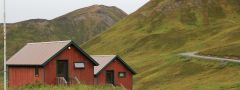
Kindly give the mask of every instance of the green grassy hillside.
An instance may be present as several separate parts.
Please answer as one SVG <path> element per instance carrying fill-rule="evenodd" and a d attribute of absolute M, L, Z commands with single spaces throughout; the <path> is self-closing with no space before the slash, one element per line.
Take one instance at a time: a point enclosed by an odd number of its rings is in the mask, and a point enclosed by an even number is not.
<path fill-rule="evenodd" d="M 230 58 L 235 59 L 239 59 L 240 57 L 240 49 L 239 51 L 240 46 L 240 42 L 236 42 L 234 43 L 226 44 L 226 45 L 224 44 L 217 47 L 209 48 L 205 49 L 200 51 L 199 54 L 206 55 L 210 55 L 220 57 Z"/>
<path fill-rule="evenodd" d="M 95 5 L 91 6 L 79 9 L 64 15 L 56 18 L 52 20 L 36 19 L 29 20 L 10 24 L 7 25 L 7 32 L 8 30 L 7 37 L 7 49 L 8 57 L 12 56 L 13 54 L 21 48 L 27 43 L 32 42 L 48 41 L 63 40 L 73 40 L 77 42 L 80 44 L 90 39 L 108 28 L 126 16 L 127 16 L 127 14 L 121 10 L 113 6 Z M 4 42 L 0 42 L 0 51 L 2 51 L 3 43 Z M 2 61 L 2 53 L 4 52 L 0 52 L 0 61 Z M 3 41 L 3 36 L 0 36 L 0 41 Z M 2 30 L 0 30 L 0 33 L 2 33 Z M 2 70 L 2 67 L 0 67 L 0 70 Z"/>
<path fill-rule="evenodd" d="M 226 63 L 206 60 L 181 57 L 176 55 L 178 52 L 199 51 L 240 42 L 240 33 L 238 33 L 240 28 L 240 0 L 151 0 L 151 1 L 135 12 L 122 20 L 106 31 L 83 45 L 82 47 L 92 54 L 118 54 L 124 58 L 132 67 L 136 69 L 138 73 L 134 78 L 134 89 L 139 90 L 144 90 L 148 89 L 153 90 L 223 90 L 229 89 L 232 90 L 236 90 L 240 89 L 240 78 L 239 73 L 240 65 L 235 63 Z M 235 48 L 235 51 L 240 50 Z"/>

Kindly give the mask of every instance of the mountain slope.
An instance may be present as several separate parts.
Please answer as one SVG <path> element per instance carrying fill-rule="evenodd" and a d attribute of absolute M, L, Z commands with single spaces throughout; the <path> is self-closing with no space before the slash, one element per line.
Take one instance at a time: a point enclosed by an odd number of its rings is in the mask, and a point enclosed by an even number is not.
<path fill-rule="evenodd" d="M 90 53 L 93 54 L 119 54 L 132 66 L 140 73 L 135 76 L 135 84 L 134 88 L 137 90 L 141 89 L 144 90 L 148 89 L 179 90 L 192 90 L 195 89 L 200 90 L 239 89 L 240 85 L 239 81 L 240 79 L 239 64 L 231 63 L 213 62 L 211 61 L 188 58 L 177 56 L 176 54 L 180 52 L 197 51 L 229 44 L 239 42 L 240 16 L 240 0 L 151 0 L 151 1 L 135 12 L 119 22 L 97 37 L 89 41 L 82 46 Z"/>
<path fill-rule="evenodd" d="M 52 20 L 38 19 L 33 19 L 16 23 L 8 24 L 7 28 L 8 30 L 7 38 L 8 52 L 8 56 L 12 55 L 24 45 L 29 42 L 51 41 L 58 40 L 73 40 L 79 43 L 80 44 L 90 39 L 100 33 L 106 30 L 106 29 L 125 17 L 127 14 L 121 10 L 116 7 L 112 6 L 96 5 L 92 5 L 94 6 L 91 6 L 79 9 L 62 16 L 56 18 Z M 3 46 L 3 42 L 0 42 L 0 46 Z M 2 37 L 0 40 L 3 41 Z"/>

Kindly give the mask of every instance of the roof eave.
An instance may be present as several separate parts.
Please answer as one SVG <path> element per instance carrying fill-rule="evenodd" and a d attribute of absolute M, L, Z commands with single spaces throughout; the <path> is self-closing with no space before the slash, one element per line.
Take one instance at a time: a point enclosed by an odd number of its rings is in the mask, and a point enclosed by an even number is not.
<path fill-rule="evenodd" d="M 90 56 L 88 55 L 90 54 L 88 54 L 78 46 L 75 42 L 71 41 L 72 44 L 76 47 L 78 47 L 76 48 L 80 51 L 89 59 L 94 63 L 94 66 L 98 66 L 100 64 L 98 63 Z"/>
<path fill-rule="evenodd" d="M 123 60 L 117 55 L 109 62 L 100 70 L 95 74 L 93 74 L 97 76 L 106 66 L 107 66 L 116 58 L 118 58 L 130 71 L 133 75 L 136 75 L 138 73 L 130 67 L 126 62 L 123 61 L 125 60 Z"/>
<path fill-rule="evenodd" d="M 70 45 L 72 44 L 81 52 L 89 59 L 93 62 L 94 66 L 98 66 L 99 64 L 85 52 L 73 41 L 71 39 L 70 42 L 60 50 L 52 56 L 45 62 L 41 65 L 43 66 L 48 65 L 46 64 L 52 60 L 52 59 L 58 55 Z"/>
<path fill-rule="evenodd" d="M 130 67 L 125 61 L 124 63 L 124 59 L 123 61 L 117 54 L 116 57 L 113 59 L 118 58 L 129 70 L 133 73 L 131 74 L 135 74 L 134 75 L 138 73 Z"/>
<path fill-rule="evenodd" d="M 29 64 L 7 64 L 7 66 L 43 66 L 41 65 Z"/>

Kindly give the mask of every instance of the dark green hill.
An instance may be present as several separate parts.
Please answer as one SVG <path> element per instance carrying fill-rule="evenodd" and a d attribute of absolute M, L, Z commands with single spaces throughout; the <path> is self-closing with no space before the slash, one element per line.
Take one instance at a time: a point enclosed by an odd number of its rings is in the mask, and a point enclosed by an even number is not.
<path fill-rule="evenodd" d="M 240 66 L 239 64 L 231 63 L 226 63 L 176 56 L 179 52 L 198 51 L 230 44 L 240 42 L 240 0 L 151 0 L 151 1 L 135 12 L 119 22 L 105 32 L 83 45 L 83 46 L 90 54 L 118 54 L 124 57 L 127 62 L 137 70 L 139 74 L 135 75 L 135 81 L 134 85 L 136 90 L 148 90 L 146 89 L 155 90 L 220 90 L 231 89 L 236 90 L 240 89 L 240 71 L 239 73 Z M 240 49 L 236 48 L 236 50 L 240 50 Z"/>
<path fill-rule="evenodd" d="M 100 33 L 104 31 L 111 26 L 120 20 L 124 18 L 127 14 L 121 10 L 113 6 L 96 5 L 92 5 L 94 6 L 91 6 L 79 9 L 62 16 L 56 18 L 52 20 L 38 19 L 33 19 L 25 21 L 10 24 L 9 23 L 7 27 L 8 32 L 7 37 L 7 41 L 8 49 L 7 47 L 8 56 L 10 56 L 18 50 L 24 45 L 29 42 L 51 41 L 58 40 L 73 40 L 81 44 L 95 36 Z M 4 42 L 0 42 L 0 46 L 3 47 L 3 43 Z M 2 41 L 2 36 L 0 39 Z M 1 55 L 3 53 L 1 52 L 0 52 Z"/>

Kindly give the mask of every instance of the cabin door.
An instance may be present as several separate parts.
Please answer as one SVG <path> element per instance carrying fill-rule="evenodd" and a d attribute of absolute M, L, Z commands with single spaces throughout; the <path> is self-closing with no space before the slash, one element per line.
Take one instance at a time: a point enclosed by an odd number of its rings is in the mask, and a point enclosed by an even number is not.
<path fill-rule="evenodd" d="M 69 80 L 68 73 L 68 61 L 66 60 L 58 60 L 57 63 L 57 68 L 56 69 L 57 73 L 57 77 L 64 77 L 67 82 Z"/>
<path fill-rule="evenodd" d="M 106 72 L 106 84 L 113 84 L 114 86 L 114 71 L 113 70 L 109 70 L 107 71 Z"/>

